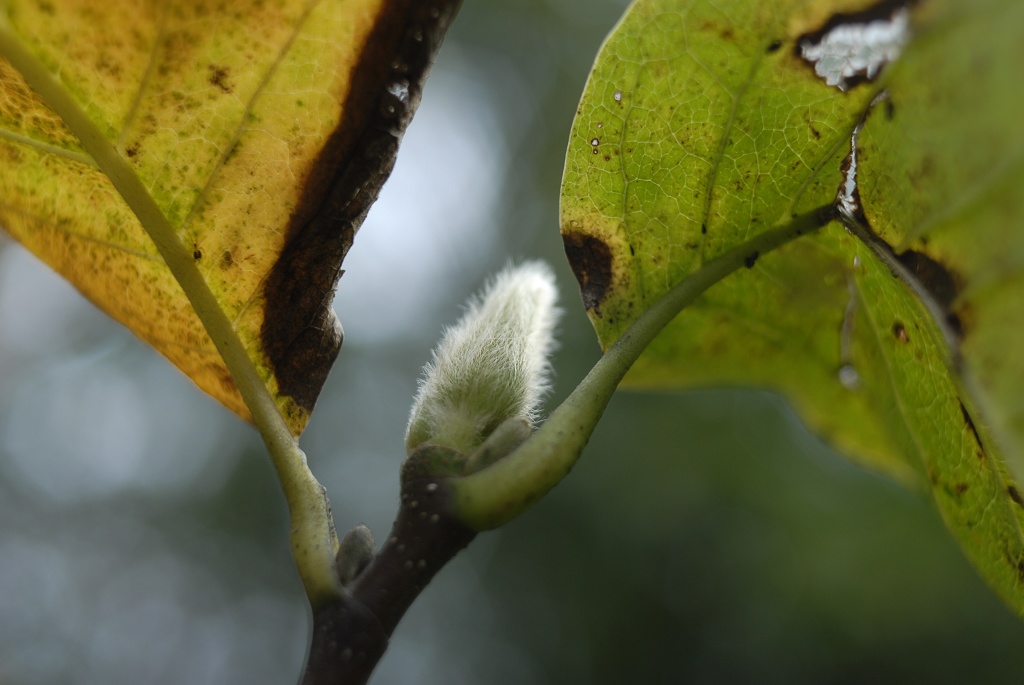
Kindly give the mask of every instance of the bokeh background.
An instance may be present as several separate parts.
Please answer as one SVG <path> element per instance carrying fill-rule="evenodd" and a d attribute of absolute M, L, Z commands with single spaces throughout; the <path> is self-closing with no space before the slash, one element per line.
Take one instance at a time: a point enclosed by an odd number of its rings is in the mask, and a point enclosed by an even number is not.
<path fill-rule="evenodd" d="M 849 464 L 804 430 L 784 402 L 764 391 L 722 389 L 676 394 L 616 396 L 575 472 L 539 505 L 503 529 L 480 537 L 425 592 L 400 627 L 373 683 L 535 685 L 562 683 L 988 683 L 1017 681 L 1024 672 L 1024 624 L 1009 613 L 973 573 L 926 498 Z M 22 250 L 0 237 L 0 685 L 238 683 L 274 685 L 296 682 L 304 658 L 309 618 L 289 553 L 283 499 L 256 433 L 198 391 L 170 365 L 113 323 Z M 335 303 L 348 337 L 303 442 L 314 471 L 328 488 L 341 529 L 364 521 L 383 539 L 396 510 L 403 430 L 420 368 L 444 325 L 455 320 L 466 295 L 510 259 L 546 258 L 557 270 L 565 310 L 552 406 L 570 390 L 600 355 L 560 248 L 556 200 L 568 130 L 592 57 L 626 5 L 626 0 L 470 0 L 443 49 L 391 180 L 351 251 Z"/>

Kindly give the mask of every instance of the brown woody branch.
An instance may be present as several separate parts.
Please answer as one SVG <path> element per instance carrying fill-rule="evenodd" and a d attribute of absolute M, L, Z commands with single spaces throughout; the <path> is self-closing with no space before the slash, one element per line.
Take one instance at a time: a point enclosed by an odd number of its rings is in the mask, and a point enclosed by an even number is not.
<path fill-rule="evenodd" d="M 358 685 L 366 683 L 385 650 L 389 639 L 405 612 L 438 571 L 474 538 L 476 533 L 451 517 L 451 494 L 448 480 L 426 478 L 404 482 L 399 512 L 388 539 L 370 563 L 347 587 L 346 596 L 314 609 L 313 635 L 303 685 Z"/>

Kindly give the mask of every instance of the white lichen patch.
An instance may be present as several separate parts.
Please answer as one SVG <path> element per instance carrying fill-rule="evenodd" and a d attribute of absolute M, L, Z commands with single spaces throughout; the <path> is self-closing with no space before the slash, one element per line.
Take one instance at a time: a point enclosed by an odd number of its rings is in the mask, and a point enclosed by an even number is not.
<path fill-rule="evenodd" d="M 845 91 L 860 80 L 873 80 L 886 64 L 898 58 L 909 39 L 909 13 L 906 8 L 899 8 L 890 17 L 859 23 L 844 23 L 834 27 L 817 40 L 805 39 L 800 43 L 801 56 L 813 65 L 816 73 L 828 84 Z"/>

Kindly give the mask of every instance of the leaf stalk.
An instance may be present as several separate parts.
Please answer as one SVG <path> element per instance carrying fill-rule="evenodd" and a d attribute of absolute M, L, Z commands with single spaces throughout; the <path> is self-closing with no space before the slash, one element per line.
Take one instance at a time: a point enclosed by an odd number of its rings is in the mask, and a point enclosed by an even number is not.
<path fill-rule="evenodd" d="M 480 531 L 496 528 L 513 519 L 538 500 L 566 476 L 576 462 L 619 383 L 644 350 L 675 316 L 707 289 L 734 271 L 752 264 L 752 258 L 766 254 L 798 237 L 819 229 L 835 218 L 835 207 L 827 206 L 793 217 L 789 223 L 765 232 L 709 261 L 674 287 L 635 320 L 626 332 L 613 344 L 577 387 L 550 416 L 535 434 L 505 458 L 482 470 L 452 481 L 453 510 L 456 517 L 472 529 Z"/>

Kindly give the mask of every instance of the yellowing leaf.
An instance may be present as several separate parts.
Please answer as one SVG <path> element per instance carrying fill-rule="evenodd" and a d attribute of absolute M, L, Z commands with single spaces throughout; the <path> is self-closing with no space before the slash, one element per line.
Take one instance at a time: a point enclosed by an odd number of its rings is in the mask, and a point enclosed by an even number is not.
<path fill-rule="evenodd" d="M 341 263 L 354 234 L 390 168 L 400 135 L 418 101 L 420 83 L 453 9 L 451 1 L 357 0 L 207 3 L 132 0 L 24 2 L 0 2 L 0 225 L 69 280 L 94 302 L 163 353 L 201 387 L 245 419 L 251 417 L 212 339 L 168 266 L 171 252 L 192 264 L 271 393 L 294 435 L 301 433 L 343 337 L 330 306 Z M 157 245 L 147 232 L 155 222 L 167 226 Z M 148 203 L 156 212 L 140 222 L 138 206 Z"/>
<path fill-rule="evenodd" d="M 1015 610 L 1024 614 L 1024 501 L 1008 470 L 1019 461 L 1024 437 L 1021 354 L 1021 216 L 1024 102 L 1016 73 L 1024 54 L 1024 7 L 1015 2 L 785 0 L 723 3 L 706 0 L 638 0 L 604 47 L 581 103 L 570 143 L 562 197 L 563 237 L 601 343 L 608 347 L 642 311 L 713 258 L 813 208 L 839 208 L 848 216 L 767 254 L 750 253 L 744 268 L 714 286 L 674 320 L 644 353 L 625 380 L 635 387 L 673 388 L 726 383 L 763 385 L 785 393 L 808 423 L 848 455 L 931 493 L 947 524 L 984 577 Z"/>

